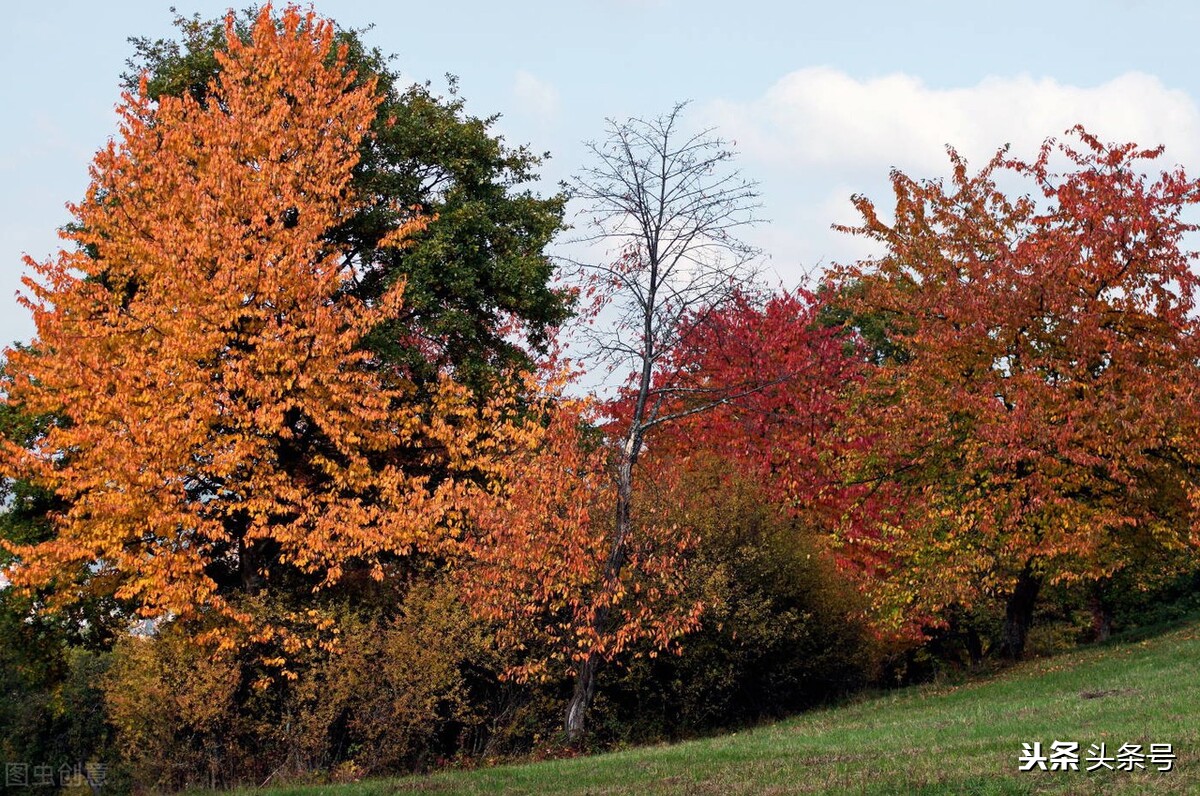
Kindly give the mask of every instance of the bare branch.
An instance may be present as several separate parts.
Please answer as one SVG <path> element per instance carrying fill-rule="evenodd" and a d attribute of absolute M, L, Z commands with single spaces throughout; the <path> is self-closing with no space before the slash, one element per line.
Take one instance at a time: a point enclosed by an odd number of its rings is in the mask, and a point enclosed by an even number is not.
<path fill-rule="evenodd" d="M 593 284 L 604 283 L 607 306 L 617 311 L 620 329 L 610 329 L 608 334 L 625 338 L 616 348 L 596 339 L 588 355 L 622 350 L 632 371 L 651 369 L 677 342 L 678 327 L 685 318 L 702 308 L 717 306 L 756 276 L 753 265 L 760 252 L 737 237 L 739 230 L 758 221 L 758 186 L 733 167 L 734 151 L 709 128 L 688 136 L 679 131 L 684 102 L 662 116 L 619 122 L 609 119 L 606 140 L 587 143 L 595 161 L 573 181 L 572 196 L 586 205 L 587 229 L 578 242 L 607 241 L 626 255 L 620 264 L 574 264 L 576 272 L 588 274 Z M 642 337 L 639 350 L 630 351 L 628 334 L 636 328 Z"/>
<path fill-rule="evenodd" d="M 740 399 L 794 379 L 794 374 L 787 375 L 765 383 L 757 383 L 738 392 L 725 394 L 721 398 L 669 414 L 658 417 L 650 417 L 644 422 L 644 427 L 648 429 L 654 426 L 680 419 L 714 409 L 719 406 L 732 404 Z"/>

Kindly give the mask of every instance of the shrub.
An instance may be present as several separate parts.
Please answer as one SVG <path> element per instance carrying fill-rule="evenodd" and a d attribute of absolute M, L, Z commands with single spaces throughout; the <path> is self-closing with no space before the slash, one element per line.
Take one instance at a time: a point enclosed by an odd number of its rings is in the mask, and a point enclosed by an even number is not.
<path fill-rule="evenodd" d="M 361 613 L 339 604 L 296 613 L 265 599 L 248 600 L 240 606 L 288 632 L 249 639 L 234 652 L 199 643 L 205 628 L 168 622 L 149 635 L 132 635 L 119 640 L 103 685 L 108 714 L 136 784 L 151 789 L 209 788 L 269 782 L 319 780 L 419 769 L 472 748 L 483 748 L 489 731 L 488 683 L 496 683 L 489 630 L 472 618 L 447 579 L 414 581 L 393 614 Z"/>
<path fill-rule="evenodd" d="M 681 522 L 699 535 L 697 570 L 702 575 L 693 585 L 708 605 L 701 629 L 684 639 L 680 654 L 633 660 L 622 675 L 605 680 L 598 703 L 609 738 L 640 741 L 660 737 L 689 735 L 779 716 L 834 699 L 865 685 L 874 675 L 878 650 L 863 619 L 861 599 L 827 558 L 815 529 L 807 528 L 787 512 L 765 500 L 758 487 L 715 462 L 701 463 L 682 480 L 682 494 L 674 496 Z"/>

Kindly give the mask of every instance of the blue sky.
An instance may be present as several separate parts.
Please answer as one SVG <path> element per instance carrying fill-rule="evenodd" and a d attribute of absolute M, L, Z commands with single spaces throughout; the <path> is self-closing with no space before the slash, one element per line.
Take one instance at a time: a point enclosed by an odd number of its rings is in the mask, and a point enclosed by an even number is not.
<path fill-rule="evenodd" d="M 895 165 L 918 177 L 944 173 L 946 142 L 978 162 L 1009 141 L 1017 154 L 1032 154 L 1038 142 L 1081 121 L 1103 139 L 1168 145 L 1164 162 L 1200 171 L 1200 68 L 1196 67 L 1194 41 L 1200 26 L 1200 3 L 1123 0 L 1080 2 L 725 2 L 670 0 L 570 0 L 535 2 L 378 3 L 329 0 L 315 4 L 318 12 L 353 28 L 375 23 L 367 41 L 398 56 L 395 64 L 407 77 L 444 86 L 444 73 L 456 73 L 470 112 L 503 115 L 497 127 L 507 139 L 553 155 L 543 171 L 546 192 L 584 163 L 583 139 L 602 137 L 605 118 L 658 114 L 680 100 L 693 100 L 685 120 L 693 126 L 713 126 L 737 143 L 743 172 L 762 183 L 764 215 L 772 221 L 749 236 L 767 251 L 772 277 L 790 287 L 826 264 L 863 255 L 862 243 L 829 230 L 830 223 L 854 221 L 848 197 L 857 191 L 887 203 L 887 171 Z M 59 246 L 54 231 L 70 219 L 63 204 L 83 196 L 91 154 L 113 133 L 119 76 L 131 51 L 126 37 L 170 35 L 170 1 L 105 3 L 61 1 L 18 4 L 8 12 L 9 38 L 0 52 L 5 120 L 0 133 L 0 342 L 30 339 L 34 327 L 16 300 L 23 252 L 44 260 Z M 207 0 L 173 0 L 182 13 L 222 14 L 227 5 Z"/>

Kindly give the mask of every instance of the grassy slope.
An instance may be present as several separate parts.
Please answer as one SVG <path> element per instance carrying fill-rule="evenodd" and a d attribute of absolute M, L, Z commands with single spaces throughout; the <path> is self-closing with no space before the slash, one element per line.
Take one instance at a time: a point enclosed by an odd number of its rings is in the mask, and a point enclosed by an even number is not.
<path fill-rule="evenodd" d="M 598 756 L 319 788 L 279 788 L 271 795 L 333 793 L 339 796 L 370 796 L 395 793 L 720 794 L 850 793 L 855 794 L 1200 793 L 1200 625 L 1193 624 L 1151 639 L 1088 649 L 1025 664 L 989 678 L 965 684 L 913 688 L 802 716 L 776 725 L 701 741 L 641 748 Z M 1105 741 L 1111 755 L 1123 743 L 1172 743 L 1178 759 L 1174 771 L 1084 773 L 1083 750 Z M 1073 740 L 1081 743 L 1081 771 L 1018 773 L 1017 760 L 1023 742 L 1037 740 L 1047 749 L 1053 740 Z"/>

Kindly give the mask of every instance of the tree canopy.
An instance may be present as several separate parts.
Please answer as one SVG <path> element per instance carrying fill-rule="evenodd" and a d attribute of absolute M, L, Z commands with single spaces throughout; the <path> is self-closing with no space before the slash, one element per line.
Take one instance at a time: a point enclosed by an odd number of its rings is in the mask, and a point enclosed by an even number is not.
<path fill-rule="evenodd" d="M 1194 394 L 1200 363 L 1200 335 L 1195 316 L 1198 282 L 1183 240 L 1197 228 L 1185 216 L 1200 198 L 1200 185 L 1178 169 L 1147 176 L 1144 172 L 1161 150 L 1143 151 L 1133 144 L 1107 145 L 1078 127 L 1072 144 L 1048 141 L 1032 163 L 1008 159 L 1002 151 L 976 175 L 952 150 L 953 179 L 918 181 L 894 172 L 895 220 L 888 224 L 866 197 L 856 200 L 864 222 L 852 231 L 885 244 L 884 256 L 839 270 L 850 314 L 880 320 L 898 357 L 885 357 L 869 375 L 852 416 L 859 421 L 849 434 L 865 441 L 855 477 L 897 488 L 867 533 L 852 532 L 845 541 L 873 559 L 891 562 L 878 593 L 899 619 L 990 594 L 1009 600 L 1008 652 L 1019 655 L 1037 591 L 1043 582 L 1098 581 L 1152 558 L 1158 563 L 1140 568 L 1142 578 L 1170 568 L 1171 555 L 1189 549 L 1195 516 L 1197 415 Z M 1000 179 L 1023 181 L 1037 192 L 1013 198 L 998 187 Z"/>
<path fill-rule="evenodd" d="M 187 618 L 211 612 L 239 622 L 248 620 L 228 595 L 270 585 L 291 570 L 319 590 L 356 569 L 380 577 L 382 556 L 441 550 L 451 539 L 445 520 L 466 487 L 452 473 L 475 469 L 466 389 L 442 377 L 429 398 L 419 398 L 404 368 L 384 366 L 362 343 L 371 332 L 402 313 L 405 284 L 399 280 L 370 300 L 353 293 L 355 263 L 330 235 L 377 199 L 356 194 L 352 174 L 381 98 L 370 80 L 356 82 L 330 24 L 289 8 L 277 23 L 267 8 L 260 13 L 246 42 L 227 24 L 227 47 L 215 55 L 220 67 L 202 103 L 189 94 L 152 100 L 146 87 L 125 97 L 119 138 L 96 156 L 87 197 L 73 209 L 77 224 L 64 235 L 78 247 L 44 263 L 29 262 L 38 278 L 25 278 L 39 334 L 31 347 L 7 352 L 7 404 L 25 416 L 52 418 L 31 444 L 6 443 L 2 464 L 6 476 L 49 490 L 61 501 L 52 537 L 28 544 L 4 543 L 17 560 L 9 571 L 16 586 L 81 583 L 53 594 L 60 603 L 99 593 L 130 602 L 145 616 Z M 403 246 L 427 218 L 396 207 L 396 224 L 375 242 L 379 248 Z"/>
<path fill-rule="evenodd" d="M 434 382 L 440 368 L 453 367 L 460 380 L 480 389 L 505 368 L 529 366 L 526 344 L 542 347 L 548 330 L 563 322 L 570 313 L 570 295 L 552 286 L 553 266 L 544 249 L 561 227 L 565 197 L 540 198 L 529 189 L 543 158 L 526 147 L 510 147 L 491 129 L 498 116 L 478 117 L 468 114 L 452 77 L 448 97 L 437 96 L 428 84 L 405 86 L 380 50 L 367 47 L 360 31 L 335 28 L 334 37 L 347 50 L 343 68 L 353 72 L 355 85 L 370 84 L 378 103 L 370 134 L 362 139 L 351 185 L 363 204 L 324 234 L 355 267 L 355 276 L 342 290 L 373 302 L 399 280 L 406 284 L 404 309 L 369 336 L 368 343 L 380 356 L 405 364 L 420 383 Z M 124 82 L 132 90 L 144 76 L 150 101 L 186 93 L 204 105 L 212 78 L 223 68 L 220 53 L 227 47 L 225 20 L 206 20 L 197 15 L 175 18 L 180 40 L 137 38 Z M 430 220 L 424 228 L 413 231 L 405 248 L 386 247 L 380 243 L 401 218 L 414 211 Z M 245 39 L 256 12 L 253 8 L 234 18 L 234 37 Z"/>

